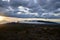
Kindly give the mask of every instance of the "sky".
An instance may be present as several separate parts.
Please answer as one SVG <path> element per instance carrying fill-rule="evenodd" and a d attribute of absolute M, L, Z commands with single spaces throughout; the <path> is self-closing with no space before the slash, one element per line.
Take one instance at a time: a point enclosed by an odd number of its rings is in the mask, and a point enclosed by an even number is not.
<path fill-rule="evenodd" d="M 60 19 L 60 0 L 0 0 L 0 15 L 12 17 L 23 18 L 55 18 L 56 20 L 56 18 Z"/>

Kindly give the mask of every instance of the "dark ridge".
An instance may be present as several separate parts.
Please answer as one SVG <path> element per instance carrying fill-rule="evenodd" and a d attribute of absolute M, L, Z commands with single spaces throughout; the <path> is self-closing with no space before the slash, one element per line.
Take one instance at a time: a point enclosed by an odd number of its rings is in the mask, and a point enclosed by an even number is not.
<path fill-rule="evenodd" d="M 48 26 L 51 27 L 59 27 L 60 29 L 60 24 L 53 22 L 48 22 L 48 20 L 47 23 L 53 23 L 51 24 L 33 24 L 29 23 L 31 24 L 26 23 L 22 23 L 16 22 L 18 23 L 14 22 L 8 23 L 2 25 L 9 26 L 9 25 L 12 26 L 18 26 L 16 25 L 24 27 L 26 26 L 27 27 L 34 27 L 32 26 L 37 27 L 37 26 L 40 27 Z M 46 22 L 46 21 L 40 21 L 42 22 Z M 39 20 L 38 22 L 40 22 Z"/>
<path fill-rule="evenodd" d="M 47 21 L 42 21 L 38 20 L 37 22 L 41 22 L 50 23 L 58 24 L 59 23 Z"/>

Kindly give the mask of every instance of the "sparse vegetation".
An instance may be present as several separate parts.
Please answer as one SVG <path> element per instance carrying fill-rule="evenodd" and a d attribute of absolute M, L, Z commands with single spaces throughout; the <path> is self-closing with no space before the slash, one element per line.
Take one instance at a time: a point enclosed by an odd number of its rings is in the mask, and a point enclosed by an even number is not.
<path fill-rule="evenodd" d="M 0 40 L 60 40 L 60 25 L 38 25 L 30 24 L 16 23 L 9 23 L 1 25 L 0 26 Z"/>

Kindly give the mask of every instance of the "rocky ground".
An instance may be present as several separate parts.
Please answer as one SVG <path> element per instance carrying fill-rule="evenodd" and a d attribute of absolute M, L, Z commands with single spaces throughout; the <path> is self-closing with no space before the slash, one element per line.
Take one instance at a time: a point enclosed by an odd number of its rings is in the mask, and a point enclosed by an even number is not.
<path fill-rule="evenodd" d="M 0 40 L 60 40 L 60 25 L 59 27 L 57 26 L 53 27 L 55 26 L 46 26 L 38 25 L 34 25 L 26 24 L 28 25 L 24 24 L 3 24 L 5 25 L 0 25 Z"/>

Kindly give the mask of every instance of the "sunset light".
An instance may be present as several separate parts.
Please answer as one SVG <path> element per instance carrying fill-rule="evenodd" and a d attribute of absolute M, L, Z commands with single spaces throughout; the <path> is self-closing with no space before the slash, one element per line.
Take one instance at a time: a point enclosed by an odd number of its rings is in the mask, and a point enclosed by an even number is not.
<path fill-rule="evenodd" d="M 2 16 L 0 16 L 0 21 L 3 21 L 5 18 Z"/>

